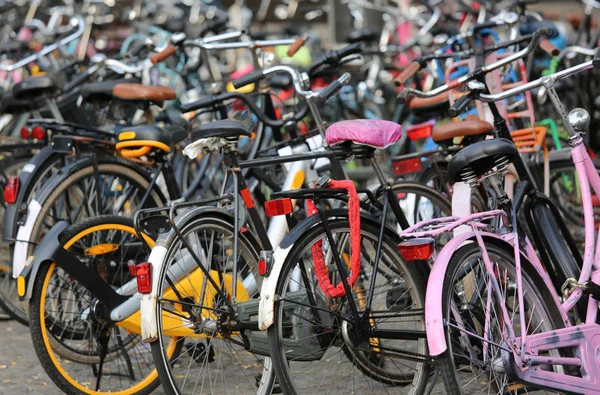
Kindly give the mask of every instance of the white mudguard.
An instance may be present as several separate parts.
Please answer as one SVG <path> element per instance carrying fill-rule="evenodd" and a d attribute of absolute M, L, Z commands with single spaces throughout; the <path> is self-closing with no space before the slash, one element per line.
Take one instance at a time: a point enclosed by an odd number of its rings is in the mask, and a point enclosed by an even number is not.
<path fill-rule="evenodd" d="M 283 265 L 293 244 L 286 248 L 279 247 L 275 250 L 273 258 L 273 266 L 269 276 L 264 278 L 263 281 L 260 295 L 259 312 L 258 321 L 260 330 L 266 330 L 273 324 L 274 318 L 274 302 L 276 287 Z"/>
<path fill-rule="evenodd" d="M 160 275 L 167 252 L 166 248 L 158 245 L 153 248 L 148 261 L 152 264 L 152 291 L 148 294 L 142 294 L 140 302 L 141 326 L 141 336 L 143 342 L 152 342 L 158 339 L 158 326 L 156 312 Z"/>
<path fill-rule="evenodd" d="M 27 208 L 27 215 L 25 224 L 19 227 L 16 238 L 13 257 L 13 278 L 17 278 L 21 273 L 28 258 L 27 253 L 29 242 L 31 237 L 32 229 L 41 209 L 41 205 L 34 199 L 32 199 Z"/>

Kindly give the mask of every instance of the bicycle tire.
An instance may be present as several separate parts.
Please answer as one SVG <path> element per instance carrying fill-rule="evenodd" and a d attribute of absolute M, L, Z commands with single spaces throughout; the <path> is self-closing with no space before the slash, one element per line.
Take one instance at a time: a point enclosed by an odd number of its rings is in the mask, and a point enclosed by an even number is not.
<path fill-rule="evenodd" d="M 46 219 L 50 217 L 49 213 L 58 198 L 72 186 L 83 179 L 87 178 L 94 173 L 94 164 L 82 162 L 82 167 L 71 173 L 57 174 L 48 181 L 36 196 L 36 202 L 38 198 L 41 208 L 33 224 L 28 243 L 27 257 L 31 255 L 42 234 L 42 227 Z M 115 157 L 101 157 L 102 162 L 98 163 L 97 167 L 99 174 L 118 176 L 136 185 L 137 190 L 145 191 L 149 188 L 150 184 L 142 169 L 138 169 L 130 163 Z M 28 317 L 25 304 L 18 302 L 15 285 L 12 290 L 2 290 L 4 297 L 11 301 L 7 306 L 11 315 L 19 318 L 19 322 L 27 325 Z M 157 185 L 149 195 L 150 199 L 144 207 L 162 207 L 167 203 Z M 107 213 L 94 213 L 95 216 Z M 47 190 L 52 192 L 46 194 Z M 59 218 L 52 218 L 58 221 Z M 68 221 L 73 222 L 69 217 Z M 44 196 L 43 200 L 40 196 Z"/>
<path fill-rule="evenodd" d="M 31 335 L 35 350 L 42 366 L 57 387 L 67 394 L 101 394 L 108 393 L 126 395 L 133 393 L 140 394 L 149 394 L 160 385 L 157 372 L 144 356 L 143 345 L 137 334 L 119 326 L 119 324 L 98 322 L 92 307 L 94 298 L 87 290 L 77 287 L 75 279 L 60 270 L 54 262 L 41 267 L 35 279 L 35 286 L 30 303 Z M 135 240 L 140 240 L 130 218 L 109 215 L 96 217 L 69 227 L 58 238 L 65 248 L 87 260 L 81 262 L 96 269 L 103 264 L 107 282 L 114 286 L 118 285 L 115 281 L 132 281 L 126 266 L 125 257 L 130 257 L 133 248 L 137 258 L 140 252 L 147 257 L 150 248 L 139 249 Z M 100 363 L 99 351 L 94 348 L 98 341 L 96 335 L 97 330 L 106 330 L 109 334 L 103 372 L 105 387 L 92 389 L 95 378 L 97 387 L 101 382 L 93 367 Z M 102 251 L 95 255 L 89 251 L 102 242 L 119 242 L 118 248 L 108 252 Z M 57 326 L 56 315 L 49 324 L 48 318 L 56 313 L 46 311 L 47 307 L 61 310 L 60 316 L 68 320 L 68 325 Z M 169 343 L 170 358 L 177 356 L 181 349 L 173 338 Z M 69 331 L 75 327 L 84 327 L 83 336 L 70 336 Z M 52 295 L 62 294 L 53 302 L 46 303 Z M 117 268 L 108 268 L 110 262 L 117 262 Z M 83 379 L 77 373 L 87 375 Z M 75 299 L 64 299 L 69 295 Z M 85 315 L 86 308 L 92 310 Z"/>
<path fill-rule="evenodd" d="M 552 303 L 553 298 L 539 274 L 530 262 L 523 255 L 521 258 L 524 298 L 535 298 L 535 313 L 543 311 L 550 329 L 556 329 L 564 327 L 558 307 Z M 465 278 L 465 270 L 462 265 L 468 259 L 480 255 L 480 249 L 478 243 L 472 242 L 461 247 L 455 252 L 448 264 L 442 287 L 442 309 L 445 319 L 451 322 L 450 312 L 451 302 L 456 297 L 454 280 L 459 273 Z M 446 340 L 448 349 L 438 357 L 440 372 L 444 381 L 446 393 L 457 394 L 463 393 L 461 384 L 457 378 L 460 370 L 454 363 L 453 346 L 450 329 L 446 329 Z M 509 269 L 516 272 L 512 247 L 493 242 L 485 242 L 490 258 L 498 257 L 503 260 L 505 267 L 503 272 L 498 265 L 497 267 L 500 272 L 508 274 Z M 474 309 L 472 300 L 467 295 L 469 309 Z M 496 380 L 486 375 L 486 382 L 491 382 Z M 477 384 L 480 380 L 475 378 L 466 384 L 474 382 Z"/>
<path fill-rule="evenodd" d="M 311 378 L 318 383 L 321 377 L 316 368 L 321 361 L 335 361 L 337 357 L 329 355 L 325 357 L 327 349 L 313 367 L 305 369 L 312 373 L 310 378 L 294 380 L 293 373 L 304 370 L 302 365 L 288 359 L 285 342 L 281 339 L 284 328 L 288 324 L 286 319 L 282 319 L 283 299 L 288 286 L 286 278 L 292 274 L 306 251 L 318 241 L 326 237 L 323 225 L 315 225 L 295 241 L 283 265 L 275 290 L 274 321 L 268 331 L 268 337 L 274 368 L 283 393 L 290 394 L 302 393 L 302 389 L 297 388 L 299 382 L 306 386 Z M 395 384 L 405 390 L 407 385 L 416 393 L 421 393 L 425 388 L 429 374 L 429 365 L 423 363 L 413 375 L 400 374 L 394 377 L 374 368 L 377 363 L 383 364 L 379 347 L 382 343 L 380 338 L 374 347 L 369 338 L 369 344 L 375 351 L 360 359 L 355 356 L 365 351 L 351 352 L 346 342 L 339 346 L 335 340 L 329 341 L 329 336 L 325 343 L 334 343 L 343 350 L 346 358 L 351 359 L 349 369 L 357 368 L 366 376 L 365 381 L 360 389 L 350 389 L 351 393 L 365 393 L 370 390 L 375 392 L 382 391 L 389 393 Z M 398 272 L 407 273 L 411 283 L 405 287 L 413 291 L 407 303 L 417 309 L 424 304 L 426 269 L 417 262 L 406 265 L 396 252 L 398 238 L 393 236 L 393 232 L 385 232 L 382 246 L 387 256 L 391 257 L 398 266 Z M 379 226 L 363 220 L 361 224 L 361 240 L 378 240 L 380 230 Z M 350 227 L 347 218 L 327 220 L 332 232 L 349 232 Z M 342 380 L 357 382 L 361 379 L 345 373 L 340 374 Z M 423 338 L 419 342 L 419 350 L 424 356 L 427 348 Z M 343 389 L 337 387 L 332 391 L 342 393 L 346 392 L 345 383 Z M 328 305 L 328 300 L 324 300 L 319 312 Z M 302 336 L 302 343 L 311 342 L 307 337 Z M 298 317 L 300 313 L 287 313 L 292 317 Z M 320 388 L 311 388 L 310 392 L 320 392 Z M 386 306 L 389 294 L 393 291 L 393 287 L 386 295 Z M 338 361 L 335 371 L 339 371 L 341 365 Z M 320 371 L 328 370 L 323 366 L 319 366 Z M 326 375 L 321 382 L 329 381 Z M 425 329 L 423 317 L 421 330 Z M 374 354 L 377 358 L 374 363 L 372 358 Z M 388 308 L 394 310 L 394 305 Z"/>
<path fill-rule="evenodd" d="M 220 378 L 210 379 L 214 386 L 218 386 L 217 381 L 238 380 L 239 376 L 260 368 L 249 363 L 245 355 L 240 355 L 232 359 L 224 355 L 228 352 L 234 353 L 235 343 L 231 343 L 223 337 L 217 338 L 206 335 L 207 344 L 197 340 L 187 351 L 190 359 L 187 370 L 178 366 L 187 364 L 177 360 L 169 361 L 165 356 L 162 331 L 171 329 L 163 320 L 163 314 L 167 314 L 168 308 L 163 312 L 162 303 L 159 299 L 156 310 L 158 329 L 159 333 L 158 340 L 152 343 L 152 352 L 164 391 L 168 394 L 189 394 L 190 389 L 184 386 L 188 381 L 187 377 L 183 377 L 184 372 L 177 374 L 176 369 L 184 369 L 186 373 L 194 374 L 195 367 L 194 360 L 201 364 L 207 369 L 213 369 Z M 184 238 L 204 228 L 214 233 L 217 228 L 229 235 L 233 234 L 233 218 L 205 212 L 199 216 L 194 217 L 181 226 L 180 231 Z M 169 286 L 166 279 L 170 268 L 178 266 L 176 255 L 178 251 L 183 251 L 180 247 L 181 238 L 172 230 L 169 234 L 164 234 L 159 237 L 157 244 L 165 247 L 167 251 L 163 259 L 165 263 L 159 275 L 159 294 L 163 294 L 164 287 Z M 243 232 L 239 234 L 239 242 L 238 247 L 246 250 L 245 257 L 250 265 L 254 265 L 252 272 L 257 274 L 257 264 L 261 247 L 250 232 Z M 256 392 L 257 388 L 258 376 L 253 376 L 250 383 L 245 376 L 234 385 L 230 385 L 220 389 L 210 388 L 211 393 L 231 392 L 240 393 Z M 259 393 L 270 393 L 270 388 L 273 383 L 272 372 L 269 378 L 262 378 L 266 384 L 259 389 Z M 218 348 L 220 342 L 227 343 L 228 349 L 221 349 L 215 353 L 222 358 L 217 360 L 211 361 L 211 350 Z M 257 297 L 261 285 L 257 283 L 256 291 L 252 293 L 244 286 L 244 292 L 248 292 L 250 298 Z M 188 292 L 183 290 L 176 296 L 178 300 L 192 298 Z M 219 367 L 213 366 L 223 364 L 222 359 L 231 362 L 227 366 Z M 198 385 L 200 391 L 208 391 L 205 385 Z M 218 257 L 217 252 L 206 256 Z M 202 306 L 195 300 L 193 305 Z M 193 298 L 201 294 L 192 293 Z M 179 341 L 185 341 L 185 337 L 181 337 Z M 196 384 L 198 379 L 190 379 Z M 186 282 L 183 278 L 178 284 Z M 196 238 L 196 243 L 203 243 Z M 205 369 L 203 378 L 207 374 Z M 215 267 L 213 262 L 210 267 Z"/>

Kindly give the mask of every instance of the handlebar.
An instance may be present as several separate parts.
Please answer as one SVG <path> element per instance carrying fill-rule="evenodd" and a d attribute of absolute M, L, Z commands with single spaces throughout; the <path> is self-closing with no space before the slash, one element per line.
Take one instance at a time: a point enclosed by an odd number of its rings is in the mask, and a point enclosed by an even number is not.
<path fill-rule="evenodd" d="M 486 74 L 502 67 L 522 58 L 532 52 L 538 45 L 543 38 L 551 37 L 554 33 L 554 29 L 550 28 L 540 28 L 534 33 L 528 46 L 523 49 L 497 61 L 491 64 L 483 66 L 467 74 L 427 92 L 423 92 L 412 88 L 405 88 L 397 97 L 397 102 L 403 105 L 409 95 L 425 98 L 429 98 L 448 91 L 475 78 L 477 75 Z"/>
<path fill-rule="evenodd" d="M 60 40 L 53 44 L 46 46 L 36 53 L 29 56 L 13 64 L 5 65 L 0 63 L 0 71 L 4 71 L 11 72 L 27 65 L 37 60 L 37 59 L 50 53 L 62 46 L 66 45 L 82 36 L 85 29 L 85 24 L 83 18 L 79 17 L 70 18 L 69 24 L 73 27 L 77 26 L 77 30 L 72 34 Z"/>
<path fill-rule="evenodd" d="M 165 60 L 171 56 L 176 52 L 176 47 L 172 45 L 168 45 L 165 49 L 157 53 L 156 53 L 149 58 L 152 64 L 155 65 Z"/>
<path fill-rule="evenodd" d="M 399 87 L 403 85 L 421 69 L 421 65 L 419 61 L 414 61 L 399 74 L 394 81 L 395 85 Z"/>
<path fill-rule="evenodd" d="M 335 65 L 339 63 L 342 59 L 350 55 L 362 53 L 362 48 L 360 43 L 354 43 L 342 48 L 338 50 L 331 50 L 327 51 L 323 58 L 319 60 L 311 65 L 307 72 L 309 76 L 313 76 L 316 71 L 323 65 Z"/>
<path fill-rule="evenodd" d="M 539 79 L 496 94 L 479 94 L 479 100 L 486 102 L 494 102 L 508 98 L 542 86 L 548 87 L 552 86 L 554 82 L 571 76 L 580 72 L 588 70 L 592 68 L 600 68 L 600 48 L 597 49 L 593 59 L 572 67 L 543 77 Z"/>
<path fill-rule="evenodd" d="M 302 37 L 298 36 L 295 40 L 293 44 L 289 47 L 286 53 L 287 57 L 293 57 L 298 51 L 298 50 L 304 46 L 307 40 L 307 37 Z"/>
<path fill-rule="evenodd" d="M 319 92 L 318 96 L 316 100 L 317 104 L 323 104 L 333 96 L 339 92 L 342 87 L 350 81 L 350 73 L 344 73 L 344 74 L 325 88 Z"/>

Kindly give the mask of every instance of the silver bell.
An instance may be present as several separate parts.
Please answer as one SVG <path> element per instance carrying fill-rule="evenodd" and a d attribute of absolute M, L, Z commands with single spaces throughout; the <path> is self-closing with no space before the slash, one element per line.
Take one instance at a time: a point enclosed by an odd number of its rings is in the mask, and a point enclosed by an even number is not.
<path fill-rule="evenodd" d="M 568 121 L 575 131 L 582 132 L 586 130 L 589 126 L 590 122 L 590 115 L 585 109 L 581 108 L 574 108 L 568 115 Z"/>

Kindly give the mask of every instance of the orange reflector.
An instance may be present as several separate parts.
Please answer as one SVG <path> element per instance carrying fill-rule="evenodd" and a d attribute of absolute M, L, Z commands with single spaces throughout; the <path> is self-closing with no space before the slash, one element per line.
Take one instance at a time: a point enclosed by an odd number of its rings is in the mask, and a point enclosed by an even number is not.
<path fill-rule="evenodd" d="M 414 239 L 410 239 L 402 242 L 398 244 L 398 250 L 405 261 L 422 260 L 427 260 L 433 255 L 434 247 L 434 240 L 430 238 L 418 238 Z"/>
<path fill-rule="evenodd" d="M 135 271 L 137 282 L 138 292 L 142 294 L 149 294 L 152 289 L 152 284 L 151 280 L 152 274 L 152 265 L 149 261 L 136 265 Z"/>
<path fill-rule="evenodd" d="M 269 217 L 284 215 L 288 214 L 292 212 L 294 207 L 291 198 L 283 198 L 281 199 L 276 199 L 265 202 L 264 206 L 266 214 Z"/>
<path fill-rule="evenodd" d="M 432 124 L 421 124 L 415 125 L 407 128 L 407 134 L 408 138 L 412 141 L 420 140 L 429 138 L 432 134 L 433 126 Z"/>
<path fill-rule="evenodd" d="M 417 157 L 415 158 L 393 161 L 392 166 L 393 173 L 397 176 L 414 173 L 419 171 L 422 169 L 421 158 Z"/>

